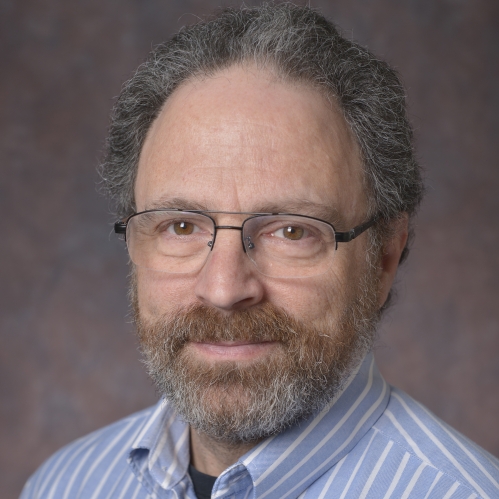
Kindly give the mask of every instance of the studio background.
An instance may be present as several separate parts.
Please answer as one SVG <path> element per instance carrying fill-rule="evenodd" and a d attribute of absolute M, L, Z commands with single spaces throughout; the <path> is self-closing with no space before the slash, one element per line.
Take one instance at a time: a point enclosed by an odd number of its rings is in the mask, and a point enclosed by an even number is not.
<path fill-rule="evenodd" d="M 97 193 L 95 168 L 102 151 L 111 105 L 121 86 L 153 46 L 219 5 L 219 1 L 101 0 L 0 0 L 0 235 L 0 480 L 3 499 L 16 499 L 28 475 L 55 450 L 78 437 L 155 402 L 156 395 L 141 366 L 127 307 L 127 258 L 123 245 L 113 237 L 108 202 Z M 397 302 L 383 322 L 375 355 L 387 380 L 427 405 L 435 414 L 499 457 L 499 170 L 496 159 L 499 130 L 499 3 L 494 0 L 316 0 L 311 3 L 342 26 L 344 33 L 365 45 L 398 68 L 407 87 L 411 118 L 416 128 L 418 155 L 426 170 L 428 192 L 417 222 L 417 235 L 409 261 L 399 272 Z"/>

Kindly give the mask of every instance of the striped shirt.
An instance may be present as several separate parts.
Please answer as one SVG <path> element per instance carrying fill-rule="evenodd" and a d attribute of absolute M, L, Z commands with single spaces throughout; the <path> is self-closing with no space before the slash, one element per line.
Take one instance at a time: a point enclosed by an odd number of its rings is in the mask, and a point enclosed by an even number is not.
<path fill-rule="evenodd" d="M 212 498 L 254 499 L 335 498 L 451 499 L 499 498 L 499 461 L 448 426 L 403 392 L 390 387 L 380 375 L 370 353 L 340 395 L 319 413 L 298 425 L 259 444 L 219 476 L 212 491 Z M 157 406 L 128 417 L 78 440 L 57 452 L 27 481 L 21 499 L 76 499 L 126 499 L 195 498 L 192 482 L 187 472 L 189 463 L 189 427 L 178 418 L 170 405 L 162 400 Z"/>

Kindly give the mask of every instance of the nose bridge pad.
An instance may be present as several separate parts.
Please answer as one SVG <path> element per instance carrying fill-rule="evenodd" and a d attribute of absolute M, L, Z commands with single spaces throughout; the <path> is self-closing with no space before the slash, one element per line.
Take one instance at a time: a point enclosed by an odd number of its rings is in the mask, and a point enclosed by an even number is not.
<path fill-rule="evenodd" d="M 217 233 L 217 229 L 215 225 L 213 236 L 212 240 L 208 241 L 207 245 L 210 247 L 210 252 L 212 251 L 214 246 Z"/>
<path fill-rule="evenodd" d="M 246 235 L 248 230 L 248 224 L 247 226 L 248 219 L 243 222 L 243 223 L 241 227 L 241 239 L 244 251 L 250 259 L 251 261 L 251 258 L 247 250 L 252 250 L 255 246 L 251 239 L 251 235 Z"/>
<path fill-rule="evenodd" d="M 243 238 L 243 246 L 245 253 L 246 251 L 247 253 L 246 248 L 250 250 L 255 248 L 255 246 L 251 239 L 251 236 L 247 236 Z"/>
<path fill-rule="evenodd" d="M 254 249 L 255 248 L 255 244 L 252 240 L 252 236 L 250 235 L 245 235 L 244 231 L 244 227 L 241 233 L 241 237 L 244 251 L 253 265 L 258 268 L 256 262 L 250 253 L 250 251 Z"/>

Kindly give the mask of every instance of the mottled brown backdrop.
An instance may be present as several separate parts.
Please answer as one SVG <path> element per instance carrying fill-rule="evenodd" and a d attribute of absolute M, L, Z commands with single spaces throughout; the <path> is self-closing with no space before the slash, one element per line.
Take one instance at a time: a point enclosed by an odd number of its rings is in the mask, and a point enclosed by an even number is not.
<path fill-rule="evenodd" d="M 95 166 L 101 153 L 110 108 L 120 86 L 153 46 L 218 5 L 218 1 L 102 0 L 0 0 L 0 140 L 1 144 L 0 181 L 0 335 L 0 495 L 5 499 L 16 498 L 25 480 L 46 457 L 69 441 L 155 401 L 155 394 L 140 364 L 127 309 L 125 251 L 112 235 L 107 202 L 97 194 Z M 499 3 L 495 0 L 318 0 L 311 2 L 342 26 L 347 36 L 355 38 L 396 66 L 407 84 L 412 119 L 416 127 L 419 156 L 426 169 L 428 195 L 418 220 L 417 237 L 410 261 L 400 273 L 398 302 L 384 322 L 376 356 L 387 379 L 426 404 L 439 416 L 499 457 L 499 174 L 497 151 L 499 124 Z"/>

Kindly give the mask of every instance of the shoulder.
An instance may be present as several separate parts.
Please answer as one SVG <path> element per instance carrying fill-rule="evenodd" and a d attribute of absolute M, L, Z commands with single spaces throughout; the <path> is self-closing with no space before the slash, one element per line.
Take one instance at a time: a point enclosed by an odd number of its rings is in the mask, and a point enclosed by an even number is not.
<path fill-rule="evenodd" d="M 390 399 L 385 411 L 372 428 L 380 435 L 416 463 L 420 463 L 419 469 L 427 468 L 433 470 L 435 477 L 439 476 L 455 483 L 455 487 L 464 487 L 470 489 L 470 496 L 483 497 L 499 497 L 499 460 L 452 428 L 434 415 L 430 411 L 400 390 L 392 387 Z"/>
<path fill-rule="evenodd" d="M 137 413 L 133 414 L 95 431 L 63 447 L 44 462 L 30 478 L 24 487 L 21 499 L 48 497 L 59 497 L 62 490 L 71 490 L 80 482 L 77 488 L 83 488 L 88 481 L 95 483 L 103 480 L 107 472 L 118 472 L 120 468 L 127 466 L 127 458 L 132 444 L 154 409 L 153 406 Z"/>

